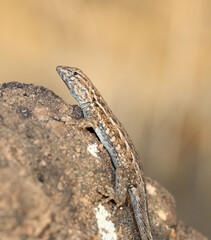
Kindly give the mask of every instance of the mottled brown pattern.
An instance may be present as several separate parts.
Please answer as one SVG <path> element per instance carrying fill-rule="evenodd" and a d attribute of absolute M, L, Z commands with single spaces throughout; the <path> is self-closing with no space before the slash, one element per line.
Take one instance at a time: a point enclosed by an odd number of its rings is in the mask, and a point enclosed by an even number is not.
<path fill-rule="evenodd" d="M 110 195 L 109 200 L 112 199 L 117 203 L 117 207 L 125 204 L 127 192 L 129 192 L 135 216 L 141 239 L 144 240 L 153 240 L 148 214 L 147 201 L 143 169 L 140 160 L 134 146 L 128 134 L 122 125 L 112 112 L 98 90 L 94 86 L 87 76 L 83 72 L 77 68 L 66 67 L 58 66 L 57 71 L 69 89 L 72 95 L 78 102 L 83 112 L 85 119 L 81 120 L 78 120 L 77 126 L 84 127 L 92 126 L 102 143 L 109 153 L 116 170 L 116 182 L 115 191 L 106 185 L 106 196 Z"/>

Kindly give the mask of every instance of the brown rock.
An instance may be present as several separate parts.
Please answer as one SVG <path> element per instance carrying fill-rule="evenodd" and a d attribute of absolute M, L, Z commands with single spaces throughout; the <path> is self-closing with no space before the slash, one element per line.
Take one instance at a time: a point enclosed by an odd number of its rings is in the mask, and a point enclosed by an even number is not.
<path fill-rule="evenodd" d="M 77 128 L 57 121 L 55 117 L 70 116 L 74 118 L 81 118 L 82 114 L 79 106 L 70 106 L 52 92 L 40 86 L 28 85 L 16 82 L 1 84 L 0 89 L 0 211 L 0 239 L 10 240 L 29 239 L 54 239 L 58 240 L 73 239 L 113 239 L 118 235 L 118 239 L 140 239 L 134 219 L 130 201 L 114 215 L 110 215 L 115 204 L 111 202 L 101 206 L 100 201 L 103 197 L 96 190 L 98 186 L 107 185 L 114 186 L 114 170 L 108 154 L 104 148 L 97 148 L 100 143 L 94 133 L 86 129 Z M 150 216 L 153 228 L 154 239 L 202 239 L 207 239 L 198 232 L 177 221 L 174 198 L 154 180 L 147 179 L 147 186 Z"/>

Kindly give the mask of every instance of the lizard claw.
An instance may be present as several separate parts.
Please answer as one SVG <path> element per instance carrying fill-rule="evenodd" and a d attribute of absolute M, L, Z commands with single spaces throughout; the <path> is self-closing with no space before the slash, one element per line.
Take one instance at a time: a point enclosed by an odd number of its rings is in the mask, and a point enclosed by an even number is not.
<path fill-rule="evenodd" d="M 118 197 L 115 192 L 113 188 L 108 186 L 107 184 L 105 187 L 100 186 L 96 189 L 99 193 L 105 197 L 107 198 L 101 200 L 100 202 L 101 204 L 105 204 L 108 203 L 108 202 L 113 200 L 114 201 L 116 205 L 113 210 L 112 215 L 116 215 L 115 214 L 118 208 L 119 209 L 122 205 L 123 204 L 119 201 Z"/>
<path fill-rule="evenodd" d="M 57 116 L 53 116 L 53 119 L 57 121 L 67 122 L 71 122 L 73 119 L 69 116 L 63 116 L 63 117 L 56 115 Z"/>
<path fill-rule="evenodd" d="M 59 116 L 53 116 L 52 119 L 57 121 L 61 121 L 61 117 Z"/>

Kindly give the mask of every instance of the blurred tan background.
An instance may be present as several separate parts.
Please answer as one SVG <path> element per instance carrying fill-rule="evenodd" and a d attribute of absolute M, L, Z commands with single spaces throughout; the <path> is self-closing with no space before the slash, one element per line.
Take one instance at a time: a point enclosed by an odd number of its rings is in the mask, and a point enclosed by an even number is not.
<path fill-rule="evenodd" d="M 147 1 L 143 0 L 100 0 L 54 0 L 48 1 L 38 0 L 34 1 L 30 0 L 0 0 L 0 82 L 17 81 L 42 85 L 52 90 L 66 101 L 70 103 L 75 103 L 55 70 L 56 65 L 66 65 L 79 67 L 89 76 L 129 132 L 144 162 L 145 174 L 158 181 L 175 196 L 179 215 L 185 222 L 195 227 L 207 236 L 211 236 L 211 148 L 210 144 L 211 138 L 211 21 L 211 0 L 180 0 L 176 1 L 160 0 Z"/>

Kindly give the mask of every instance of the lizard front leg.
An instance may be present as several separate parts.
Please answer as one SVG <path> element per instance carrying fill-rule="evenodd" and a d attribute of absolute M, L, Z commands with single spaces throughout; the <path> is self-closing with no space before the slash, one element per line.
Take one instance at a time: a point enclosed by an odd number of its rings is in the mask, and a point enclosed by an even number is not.
<path fill-rule="evenodd" d="M 93 118 L 86 118 L 78 119 L 74 119 L 69 116 L 65 117 L 62 117 L 57 120 L 61 121 L 66 123 L 64 124 L 68 124 L 73 125 L 80 128 L 86 128 L 90 127 L 94 129 L 95 129 L 98 123 L 98 120 L 97 119 L 92 117 Z"/>

